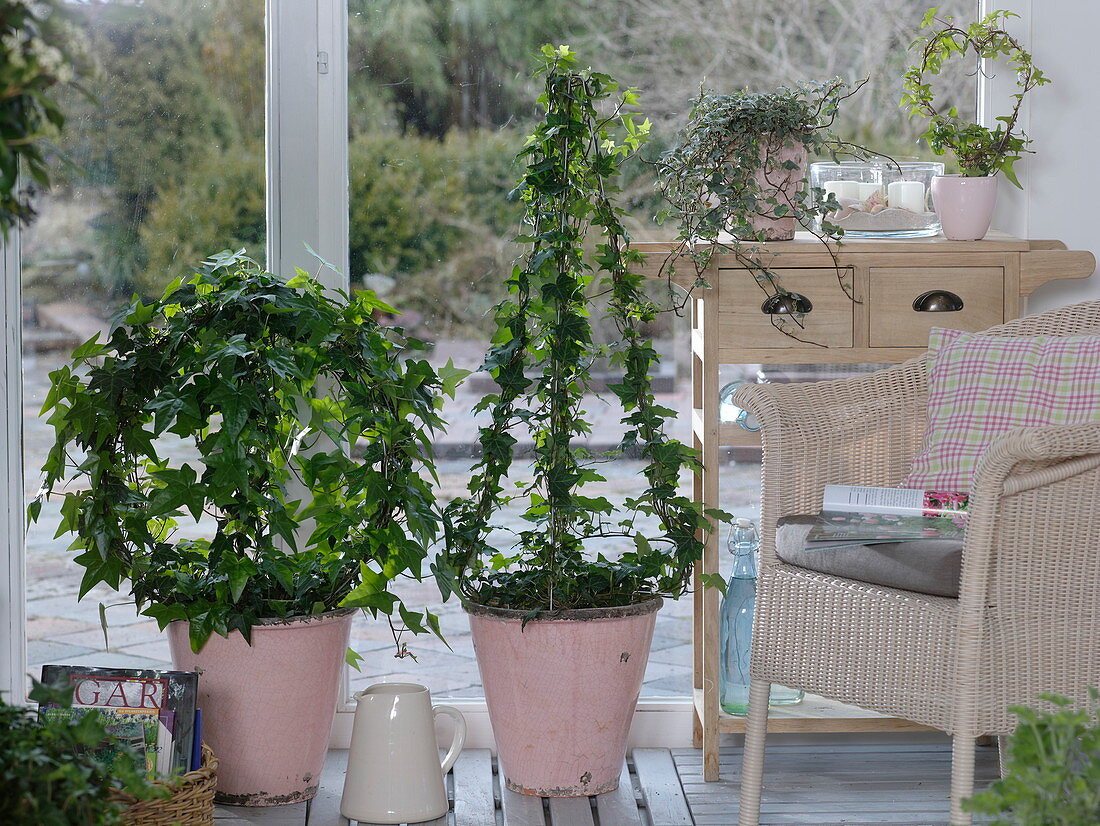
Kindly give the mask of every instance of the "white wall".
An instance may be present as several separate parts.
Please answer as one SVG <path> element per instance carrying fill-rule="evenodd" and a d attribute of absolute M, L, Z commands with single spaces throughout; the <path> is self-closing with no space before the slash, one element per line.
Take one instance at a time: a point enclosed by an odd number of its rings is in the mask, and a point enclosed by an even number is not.
<path fill-rule="evenodd" d="M 1100 136 L 1100 2 L 1089 0 L 990 0 L 984 5 L 1013 11 L 1022 16 L 1009 27 L 1052 82 L 1030 94 L 1022 119 L 1024 130 L 1034 141 L 1035 155 L 1027 156 L 1017 166 L 1024 189 L 1022 193 L 1002 178 L 993 226 L 1024 238 L 1061 240 L 1071 249 L 1091 250 L 1100 260 Z M 1083 300 L 1100 298 L 1100 275 L 1095 274 L 1088 280 L 1051 282 L 1033 293 L 1028 311 L 1035 312 Z M 980 102 L 985 122 L 1008 111 L 1004 97 L 1015 90 L 1015 77 L 1002 66 L 987 84 Z"/>

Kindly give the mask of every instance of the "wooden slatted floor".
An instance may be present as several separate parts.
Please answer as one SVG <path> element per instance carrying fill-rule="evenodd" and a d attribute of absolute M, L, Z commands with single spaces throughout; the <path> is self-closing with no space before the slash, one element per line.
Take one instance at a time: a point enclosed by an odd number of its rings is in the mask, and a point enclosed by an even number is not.
<path fill-rule="evenodd" d="M 467 750 L 460 757 L 446 783 L 453 807 L 448 816 L 423 826 L 732 826 L 736 825 L 740 748 L 722 749 L 723 780 L 713 784 L 702 781 L 701 753 L 693 749 L 637 749 L 630 755 L 618 791 L 592 798 L 544 799 L 520 795 L 503 788 L 488 750 Z M 761 823 L 812 826 L 936 826 L 947 823 L 950 750 L 945 741 L 926 744 L 912 743 L 792 745 L 777 744 L 769 747 Z M 220 806 L 216 826 L 349 826 L 338 812 L 347 752 L 332 751 L 323 774 L 321 791 L 309 807 L 300 805 L 257 810 Z M 976 777 L 981 785 L 994 779 L 997 767 L 996 748 L 980 748 Z"/>
<path fill-rule="evenodd" d="M 893 826 L 939 826 L 949 821 L 950 747 L 945 737 L 941 742 L 917 743 L 769 745 L 765 767 L 765 786 L 761 808 L 760 824 L 800 824 L 807 826 L 870 826 L 884 823 Z M 696 826 L 737 826 L 741 748 L 721 749 L 722 780 L 710 784 L 703 781 L 701 752 L 693 749 L 672 750 L 676 766 Z M 979 789 L 996 778 L 998 767 L 996 747 L 979 747 L 975 775 Z"/>

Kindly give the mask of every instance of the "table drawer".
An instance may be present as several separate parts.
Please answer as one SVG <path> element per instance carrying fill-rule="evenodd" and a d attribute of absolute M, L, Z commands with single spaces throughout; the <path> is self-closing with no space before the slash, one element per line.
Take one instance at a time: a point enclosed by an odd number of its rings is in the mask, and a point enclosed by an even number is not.
<path fill-rule="evenodd" d="M 818 345 L 834 348 L 849 348 L 853 346 L 853 329 L 854 305 L 839 283 L 837 270 L 829 268 L 775 269 L 782 286 L 809 299 L 814 308 L 803 317 L 804 329 L 800 329 L 788 316 L 772 316 L 765 313 L 761 306 L 771 293 L 762 290 L 748 269 L 719 269 L 720 305 L 718 324 L 721 346 L 749 349 L 818 349 Z M 792 338 L 773 325 L 772 318 L 785 320 L 788 329 L 802 341 Z M 852 280 L 851 269 L 844 268 L 839 271 L 849 285 Z"/>
<path fill-rule="evenodd" d="M 874 347 L 926 347 L 931 327 L 979 331 L 1003 322 L 1004 307 L 1004 270 L 1000 267 L 976 267 L 894 268 L 870 268 L 869 291 L 869 346 Z M 913 308 L 915 299 L 929 291 L 948 291 L 962 301 L 962 308 L 956 311 L 919 311 Z"/>

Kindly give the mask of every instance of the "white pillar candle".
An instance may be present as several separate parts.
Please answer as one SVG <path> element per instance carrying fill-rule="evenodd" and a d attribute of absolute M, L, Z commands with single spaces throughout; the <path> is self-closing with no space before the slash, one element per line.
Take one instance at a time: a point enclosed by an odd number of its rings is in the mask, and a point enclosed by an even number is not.
<path fill-rule="evenodd" d="M 858 194 L 857 196 L 860 201 L 866 201 L 877 193 L 881 194 L 882 188 L 880 184 L 868 183 L 858 183 Z"/>
<path fill-rule="evenodd" d="M 837 180 L 825 182 L 823 189 L 827 195 L 835 195 L 838 200 L 842 198 L 857 200 L 859 197 L 859 183 L 854 181 Z"/>
<path fill-rule="evenodd" d="M 919 181 L 896 181 L 889 184 L 888 189 L 888 203 L 890 207 L 904 209 L 917 213 L 926 213 L 926 197 L 924 184 Z"/>

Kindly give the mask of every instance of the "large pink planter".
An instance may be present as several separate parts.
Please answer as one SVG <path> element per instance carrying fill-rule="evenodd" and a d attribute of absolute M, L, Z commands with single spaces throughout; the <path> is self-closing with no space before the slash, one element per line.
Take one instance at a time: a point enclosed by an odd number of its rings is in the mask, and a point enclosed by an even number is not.
<path fill-rule="evenodd" d="M 214 634 L 198 654 L 190 650 L 187 622 L 173 622 L 167 628 L 173 664 L 176 669 L 200 671 L 198 706 L 203 709 L 203 738 L 220 760 L 216 800 L 232 805 L 267 806 L 307 801 L 316 794 L 329 740 L 354 609 L 348 609 L 312 617 L 267 621 L 253 628 L 251 647 L 237 631 L 226 638 Z"/>
<path fill-rule="evenodd" d="M 762 198 L 775 197 L 780 205 L 788 206 L 788 216 L 775 218 L 771 206 L 761 203 L 759 207 L 763 213 L 752 218 L 749 222 L 755 231 L 764 233 L 765 240 L 792 240 L 796 230 L 796 221 L 791 215 L 798 207 L 797 195 L 802 190 L 807 168 L 807 149 L 801 142 L 791 142 L 781 145 L 772 142 L 764 145 L 760 152 L 760 169 L 753 175 L 760 188 Z M 793 163 L 796 167 L 788 170 L 787 163 Z"/>
<path fill-rule="evenodd" d="M 655 598 L 644 603 L 620 608 L 569 610 L 522 625 L 523 612 L 466 604 L 500 764 L 508 789 L 526 794 L 556 797 L 593 795 L 617 789 L 625 755 L 627 738 L 641 688 L 661 598 Z"/>
<path fill-rule="evenodd" d="M 932 177 L 931 192 L 935 209 L 939 217 L 944 236 L 951 240 L 965 241 L 982 239 L 988 231 L 997 199 L 997 177 L 971 177 L 949 175 Z"/>

